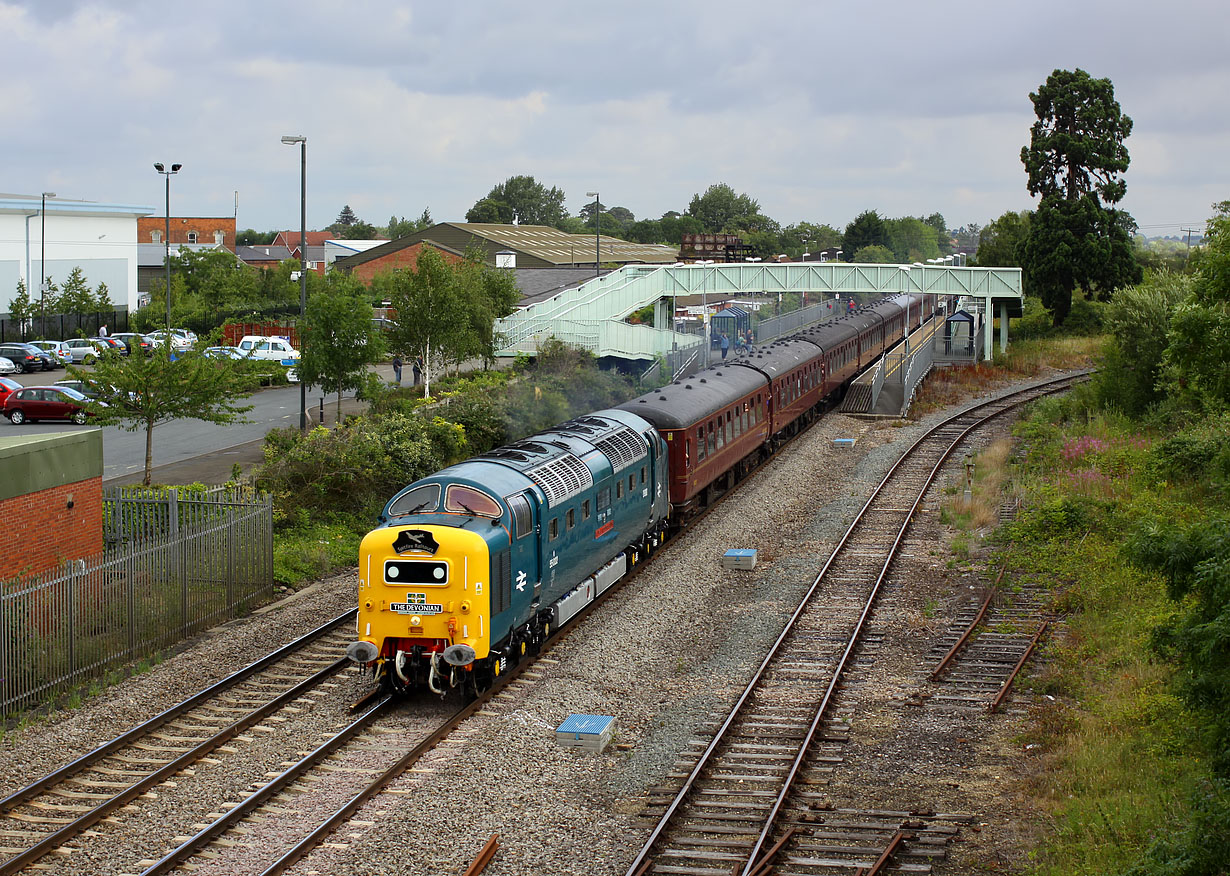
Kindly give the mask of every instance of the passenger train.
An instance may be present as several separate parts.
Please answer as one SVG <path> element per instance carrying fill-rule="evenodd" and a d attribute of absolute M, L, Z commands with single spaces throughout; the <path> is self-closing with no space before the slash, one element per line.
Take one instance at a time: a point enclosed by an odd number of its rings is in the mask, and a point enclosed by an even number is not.
<path fill-rule="evenodd" d="M 363 539 L 360 549 L 357 640 L 346 649 L 350 659 L 371 669 L 381 684 L 399 692 L 424 688 L 442 694 L 455 687 L 478 693 L 657 549 L 671 535 L 822 413 L 859 373 L 931 315 L 936 297 L 900 294 L 712 366 L 611 409 L 600 410 L 447 468 L 399 490 L 383 509 L 379 526 Z"/>

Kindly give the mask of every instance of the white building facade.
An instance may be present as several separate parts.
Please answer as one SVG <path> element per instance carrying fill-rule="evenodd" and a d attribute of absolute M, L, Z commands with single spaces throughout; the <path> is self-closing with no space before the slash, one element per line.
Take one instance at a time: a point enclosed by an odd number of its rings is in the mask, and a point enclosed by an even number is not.
<path fill-rule="evenodd" d="M 137 305 L 137 218 L 155 213 L 153 207 L 100 203 L 62 198 L 46 198 L 46 215 L 42 215 L 42 195 L 0 194 L 0 313 L 6 313 L 17 292 L 18 280 L 24 280 L 32 300 L 38 300 L 43 276 L 61 285 L 74 268 L 80 268 L 90 289 L 105 282 L 113 303 L 135 311 Z M 45 250 L 46 271 L 42 259 Z"/>

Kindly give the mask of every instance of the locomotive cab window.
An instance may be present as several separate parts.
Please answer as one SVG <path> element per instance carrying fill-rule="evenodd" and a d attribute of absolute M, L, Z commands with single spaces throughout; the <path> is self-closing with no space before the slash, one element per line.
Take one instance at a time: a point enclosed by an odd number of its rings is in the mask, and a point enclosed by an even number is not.
<path fill-rule="evenodd" d="M 513 516 L 515 524 L 515 534 L 518 539 L 531 533 L 533 528 L 531 506 L 525 495 L 517 494 L 506 499 Z"/>
<path fill-rule="evenodd" d="M 435 512 L 439 507 L 441 488 L 441 484 L 426 484 L 409 490 L 396 499 L 391 505 L 388 513 L 390 517 L 397 517 L 417 513 Z"/>
<path fill-rule="evenodd" d="M 445 510 L 453 512 L 466 513 L 475 516 L 482 516 L 499 518 L 503 514 L 498 502 L 486 494 L 470 486 L 453 484 L 448 486 L 446 493 Z"/>

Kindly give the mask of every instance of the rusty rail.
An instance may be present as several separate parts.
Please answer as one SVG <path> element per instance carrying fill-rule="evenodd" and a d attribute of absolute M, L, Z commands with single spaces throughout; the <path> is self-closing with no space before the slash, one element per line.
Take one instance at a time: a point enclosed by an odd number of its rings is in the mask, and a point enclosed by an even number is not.
<path fill-rule="evenodd" d="M 959 650 L 964 647 L 974 631 L 982 621 L 995 595 L 994 585 L 988 592 L 976 616 L 964 632 L 929 676 L 930 680 L 934 681 L 945 671 L 954 659 Z M 1000 579 L 1004 573 L 1001 571 Z M 998 577 L 995 583 L 999 583 Z"/>
<path fill-rule="evenodd" d="M 1040 638 L 1049 626 L 1049 621 L 1044 621 L 1031 640 L 1025 651 L 1001 687 L 999 692 L 988 708 L 991 713 L 995 713 L 1006 697 L 1016 677 L 1032 653 Z"/>
<path fill-rule="evenodd" d="M 464 873 L 463 876 L 478 876 L 483 873 L 487 865 L 494 857 L 499 847 L 499 833 L 491 835 L 491 837 Z"/>

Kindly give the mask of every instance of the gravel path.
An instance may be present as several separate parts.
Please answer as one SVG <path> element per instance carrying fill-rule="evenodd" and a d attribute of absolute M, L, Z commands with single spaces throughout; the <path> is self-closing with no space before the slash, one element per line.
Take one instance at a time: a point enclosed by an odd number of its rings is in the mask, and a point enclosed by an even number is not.
<path fill-rule="evenodd" d="M 831 413 L 681 539 L 660 553 L 649 568 L 617 593 L 524 679 L 383 794 L 360 811 L 351 827 L 297 866 L 300 874 L 459 873 L 493 832 L 501 834 L 501 849 L 486 872 L 492 876 L 535 874 L 622 874 L 643 841 L 645 791 L 664 782 L 679 753 L 708 719 L 724 714 L 870 490 L 924 424 L 858 421 Z M 252 617 L 217 628 L 159 665 L 65 714 L 7 734 L 0 749 L 0 786 L 7 792 L 73 758 L 353 605 L 355 580 L 351 574 L 325 581 Z M 601 756 L 557 746 L 552 729 L 572 712 L 615 716 L 616 740 Z M 348 674 L 336 691 L 296 718 L 298 740 L 347 721 L 342 705 L 365 688 L 356 674 Z M 937 527 L 915 549 L 950 603 L 956 605 L 961 583 L 944 579 L 941 534 Z M 937 632 L 943 620 L 921 620 L 922 610 L 902 608 L 895 625 L 921 641 Z M 759 565 L 753 572 L 722 571 L 719 558 L 728 548 L 757 548 Z M 252 744 L 254 763 L 273 758 L 281 728 Z M 225 762 L 237 776 L 216 786 L 236 792 L 249 765 L 233 756 Z M 131 872 L 131 863 L 92 858 L 88 872 Z M 405 743 L 413 736 L 413 710 L 403 715 L 404 736 L 385 735 Z M 834 438 L 857 438 L 852 449 L 834 446 Z M 986 743 L 997 750 L 1005 743 L 993 734 Z M 117 850 L 136 837 L 106 844 Z M 980 802 L 968 798 L 966 812 Z"/>

